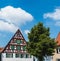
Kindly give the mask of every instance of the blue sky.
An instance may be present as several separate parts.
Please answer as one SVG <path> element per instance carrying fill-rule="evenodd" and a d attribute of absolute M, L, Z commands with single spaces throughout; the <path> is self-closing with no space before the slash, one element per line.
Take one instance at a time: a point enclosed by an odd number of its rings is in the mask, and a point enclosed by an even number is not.
<path fill-rule="evenodd" d="M 2 47 L 6 46 L 6 45 L 10 40 L 11 38 L 14 34 L 18 28 L 20 29 L 23 34 L 25 39 L 28 40 L 27 38 L 27 34 L 33 26 L 39 22 L 43 22 L 44 26 L 49 27 L 50 27 L 50 35 L 52 38 L 56 38 L 58 33 L 60 32 L 60 0 L 0 0 L 0 47 Z"/>

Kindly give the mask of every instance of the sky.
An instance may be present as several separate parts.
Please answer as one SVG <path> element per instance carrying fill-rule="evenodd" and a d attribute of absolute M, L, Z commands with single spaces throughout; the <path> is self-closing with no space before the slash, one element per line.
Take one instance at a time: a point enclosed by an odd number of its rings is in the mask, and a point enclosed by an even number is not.
<path fill-rule="evenodd" d="M 50 37 L 52 38 L 56 38 L 58 34 L 60 31 L 60 0 L 0 0 L 0 47 L 5 47 L 10 40 L 13 35 L 14 35 L 18 28 L 19 29 L 20 29 L 25 39 L 28 41 L 28 35 L 26 35 L 30 32 L 31 28 L 39 22 L 42 22 L 43 23 L 45 27 L 49 27 L 50 29 Z"/>

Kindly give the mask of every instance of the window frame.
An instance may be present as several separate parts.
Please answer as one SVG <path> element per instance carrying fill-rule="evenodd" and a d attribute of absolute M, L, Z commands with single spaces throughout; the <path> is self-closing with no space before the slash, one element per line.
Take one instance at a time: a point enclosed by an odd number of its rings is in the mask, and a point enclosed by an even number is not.
<path fill-rule="evenodd" d="M 12 51 L 13 50 L 15 49 L 15 46 L 13 45 L 10 46 Z"/>
<path fill-rule="evenodd" d="M 6 53 L 6 58 L 13 58 L 13 53 Z"/>
<path fill-rule="evenodd" d="M 21 46 L 16 46 L 16 50 L 21 50 Z"/>
<path fill-rule="evenodd" d="M 26 46 L 23 46 L 23 51 L 26 51 Z"/>
<path fill-rule="evenodd" d="M 59 55 L 60 53 L 60 48 L 59 46 L 56 50 Z"/>
<path fill-rule="evenodd" d="M 22 44 L 22 40 L 15 40 L 15 43 L 20 44 Z"/>
<path fill-rule="evenodd" d="M 24 58 L 24 54 L 20 54 L 16 53 L 15 56 L 17 58 Z M 17 57 L 17 55 L 18 55 L 18 56 Z"/>
<path fill-rule="evenodd" d="M 26 54 L 26 58 L 29 58 L 29 54 Z"/>
<path fill-rule="evenodd" d="M 56 59 L 56 61 L 60 61 L 60 59 Z"/>

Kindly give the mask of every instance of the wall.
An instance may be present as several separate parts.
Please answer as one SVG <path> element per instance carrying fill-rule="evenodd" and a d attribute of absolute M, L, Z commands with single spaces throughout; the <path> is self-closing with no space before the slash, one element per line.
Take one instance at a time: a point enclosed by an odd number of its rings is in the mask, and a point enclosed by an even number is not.
<path fill-rule="evenodd" d="M 6 58 L 6 53 L 2 53 L 1 58 L 2 56 L 2 61 L 33 61 L 33 56 L 30 58 L 15 58 L 15 54 L 13 52 L 13 58 Z M 36 57 L 35 60 L 36 61 L 37 61 Z"/>
<path fill-rule="evenodd" d="M 60 53 L 57 53 L 55 49 L 55 53 L 54 53 L 52 61 L 57 61 L 57 59 L 60 59 Z"/>

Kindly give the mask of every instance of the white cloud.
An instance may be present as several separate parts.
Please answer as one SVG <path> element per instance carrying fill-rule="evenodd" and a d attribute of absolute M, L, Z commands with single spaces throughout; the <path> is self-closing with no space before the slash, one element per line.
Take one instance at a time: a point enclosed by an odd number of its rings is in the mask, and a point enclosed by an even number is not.
<path fill-rule="evenodd" d="M 21 24 L 22 25 L 29 21 L 32 21 L 34 19 L 32 15 L 24 10 L 20 8 L 15 8 L 11 6 L 7 6 L 3 8 L 0 8 L 0 30 L 5 31 L 15 32 L 18 28 L 18 26 L 19 28 Z"/>
<path fill-rule="evenodd" d="M 29 30 L 25 30 L 24 33 L 27 34 L 31 32 Z"/>
<path fill-rule="evenodd" d="M 43 16 L 45 19 L 48 18 L 50 18 L 54 20 L 60 20 L 60 9 L 55 9 L 54 12 L 45 13 Z"/>
<path fill-rule="evenodd" d="M 8 22 L 13 23 L 17 25 L 20 25 L 26 23 L 28 21 L 32 21 L 33 20 L 33 16 L 31 14 L 20 8 L 15 8 L 11 6 L 7 6 L 5 7 L 0 9 L 0 19 L 3 19 Z"/>
<path fill-rule="evenodd" d="M 14 32 L 19 28 L 13 24 L 6 22 L 0 20 L 0 31 L 4 31 L 2 30 L 7 31 Z"/>

